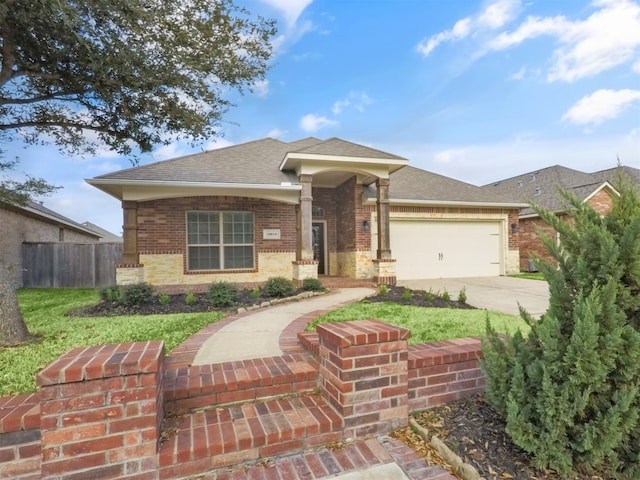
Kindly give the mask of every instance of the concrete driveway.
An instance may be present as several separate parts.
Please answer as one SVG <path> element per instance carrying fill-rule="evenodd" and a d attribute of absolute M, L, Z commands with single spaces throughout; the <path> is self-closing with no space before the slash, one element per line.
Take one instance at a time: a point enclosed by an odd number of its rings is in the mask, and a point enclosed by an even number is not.
<path fill-rule="evenodd" d="M 476 278 L 433 279 L 397 281 L 399 285 L 414 289 L 431 290 L 435 293 L 442 292 L 446 289 L 452 299 L 457 299 L 458 294 L 464 286 L 467 296 L 467 303 L 478 308 L 519 315 L 518 305 L 523 306 L 533 317 L 538 317 L 547 310 L 549 298 L 548 284 L 543 281 L 509 277 L 480 277 Z"/>

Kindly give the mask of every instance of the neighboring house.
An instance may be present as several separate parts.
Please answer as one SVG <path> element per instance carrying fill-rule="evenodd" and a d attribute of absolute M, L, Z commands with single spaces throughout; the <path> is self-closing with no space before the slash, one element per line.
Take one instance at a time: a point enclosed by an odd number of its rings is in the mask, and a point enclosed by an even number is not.
<path fill-rule="evenodd" d="M 593 173 L 587 173 L 556 165 L 489 184 L 482 188 L 515 201 L 522 201 L 539 205 L 565 218 L 569 218 L 566 209 L 566 203 L 560 193 L 559 188 L 570 192 L 582 201 L 588 203 L 601 214 L 606 214 L 611 207 L 612 197 L 617 194 L 614 187 L 617 167 Z M 529 206 L 519 212 L 519 231 L 517 235 L 519 241 L 520 259 L 520 270 L 525 271 L 535 270 L 531 258 L 537 256 L 550 260 L 546 250 L 537 233 L 540 229 L 553 237 L 559 235 L 552 228 L 545 224 Z M 621 167 L 625 175 L 640 188 L 640 169 L 628 167 Z"/>
<path fill-rule="evenodd" d="M 397 279 L 500 275 L 518 271 L 518 245 L 511 228 L 523 203 L 510 202 L 484 189 L 409 166 L 405 158 L 335 138 L 324 140 L 308 138 L 288 143 L 269 138 L 132 168 L 89 179 L 88 183 L 122 201 L 124 222 L 124 251 L 122 264 L 117 267 L 118 284 L 144 281 L 158 285 L 190 285 L 221 281 L 240 283 L 262 282 L 273 276 L 285 276 L 301 283 L 303 279 L 326 275 L 372 280 L 379 283 L 395 283 Z"/>
<path fill-rule="evenodd" d="M 96 243 L 101 238 L 99 234 L 45 207 L 39 203 L 29 201 L 24 206 L 19 206 L 0 202 L 0 223 L 1 227 L 0 244 L 0 259 L 2 263 L 1 268 L 6 268 L 13 284 L 17 288 L 23 286 L 23 260 L 22 255 L 23 243 L 28 242 L 79 243 Z"/>
<path fill-rule="evenodd" d="M 87 221 L 88 222 L 82 222 L 82 225 L 92 231 L 101 235 L 100 242 L 103 243 L 122 243 L 123 241 L 122 237 L 114 234 L 92 223 Z"/>

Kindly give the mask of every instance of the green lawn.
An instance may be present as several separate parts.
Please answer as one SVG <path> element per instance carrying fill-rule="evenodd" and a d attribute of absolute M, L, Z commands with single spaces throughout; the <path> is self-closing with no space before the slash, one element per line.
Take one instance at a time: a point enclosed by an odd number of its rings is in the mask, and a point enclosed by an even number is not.
<path fill-rule="evenodd" d="M 536 280 L 545 281 L 545 279 L 542 273 L 540 272 L 522 272 L 518 274 L 509 275 L 510 277 Z"/>
<path fill-rule="evenodd" d="M 65 315 L 71 309 L 99 302 L 98 293 L 92 289 L 25 289 L 18 292 L 18 298 L 25 321 L 31 333 L 41 335 L 43 341 L 21 347 L 0 349 L 0 396 L 36 391 L 35 373 L 42 368 L 73 347 L 126 342 L 133 341 L 164 340 L 167 352 L 198 331 L 205 326 L 223 318 L 223 313 L 210 313 L 90 318 L 80 317 L 69 317 Z"/>
<path fill-rule="evenodd" d="M 208 313 L 88 318 L 65 316 L 69 310 L 98 302 L 99 298 L 94 289 L 25 289 L 17 292 L 22 312 L 30 331 L 42 337 L 40 342 L 20 347 L 0 349 L 0 396 L 35 391 L 35 373 L 73 347 L 133 341 L 164 340 L 167 352 L 203 327 L 224 317 L 222 313 Z M 404 306 L 388 302 L 384 303 L 356 303 L 323 315 L 307 329 L 314 329 L 317 322 L 332 322 L 374 318 L 411 329 L 412 336 L 409 343 L 421 343 L 446 339 L 484 335 L 487 315 L 496 330 L 510 334 L 520 328 L 524 333 L 529 328 L 519 317 L 481 310 L 471 310 Z"/>
<path fill-rule="evenodd" d="M 489 312 L 477 309 L 429 308 L 410 306 L 405 306 L 390 302 L 382 303 L 355 303 L 322 315 L 308 326 L 307 330 L 312 331 L 318 323 L 338 322 L 365 319 L 376 319 L 412 330 L 409 344 L 423 343 L 451 339 L 486 335 L 486 319 L 488 318 L 493 328 L 500 332 L 513 334 L 518 329 L 524 333 L 529 331 L 529 327 L 520 317 L 496 312 Z"/>

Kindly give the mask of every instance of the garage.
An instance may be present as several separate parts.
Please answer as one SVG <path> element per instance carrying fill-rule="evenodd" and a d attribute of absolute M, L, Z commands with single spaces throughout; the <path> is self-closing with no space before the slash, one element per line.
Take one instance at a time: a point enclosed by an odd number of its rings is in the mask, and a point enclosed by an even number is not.
<path fill-rule="evenodd" d="M 410 279 L 496 276 L 502 274 L 501 255 L 501 222 L 489 221 L 447 221 L 416 219 L 392 219 L 390 223 L 390 235 L 392 256 L 397 260 L 396 275 L 399 280 Z"/>

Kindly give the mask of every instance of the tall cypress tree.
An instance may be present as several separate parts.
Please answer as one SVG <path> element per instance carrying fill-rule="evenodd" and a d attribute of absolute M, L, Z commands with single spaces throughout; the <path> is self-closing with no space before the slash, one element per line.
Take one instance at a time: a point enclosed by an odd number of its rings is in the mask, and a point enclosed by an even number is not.
<path fill-rule="evenodd" d="M 567 476 L 571 471 L 596 472 L 611 478 L 640 478 L 640 195 L 620 169 L 614 183 L 617 192 L 610 212 L 604 217 L 566 191 L 561 192 L 571 213 L 571 220 L 563 220 L 552 212 L 534 205 L 534 211 L 560 234 L 560 242 L 543 235 L 545 246 L 558 266 L 537 259 L 537 265 L 549 284 L 550 305 L 540 319 L 534 319 L 522 309 L 520 313 L 532 329 L 526 337 L 517 332 L 513 337 L 502 338 L 488 326 L 488 334 L 483 344 L 483 368 L 487 377 L 486 398 L 506 419 L 506 430 L 516 444 L 531 454 L 538 468 L 552 468 Z"/>

